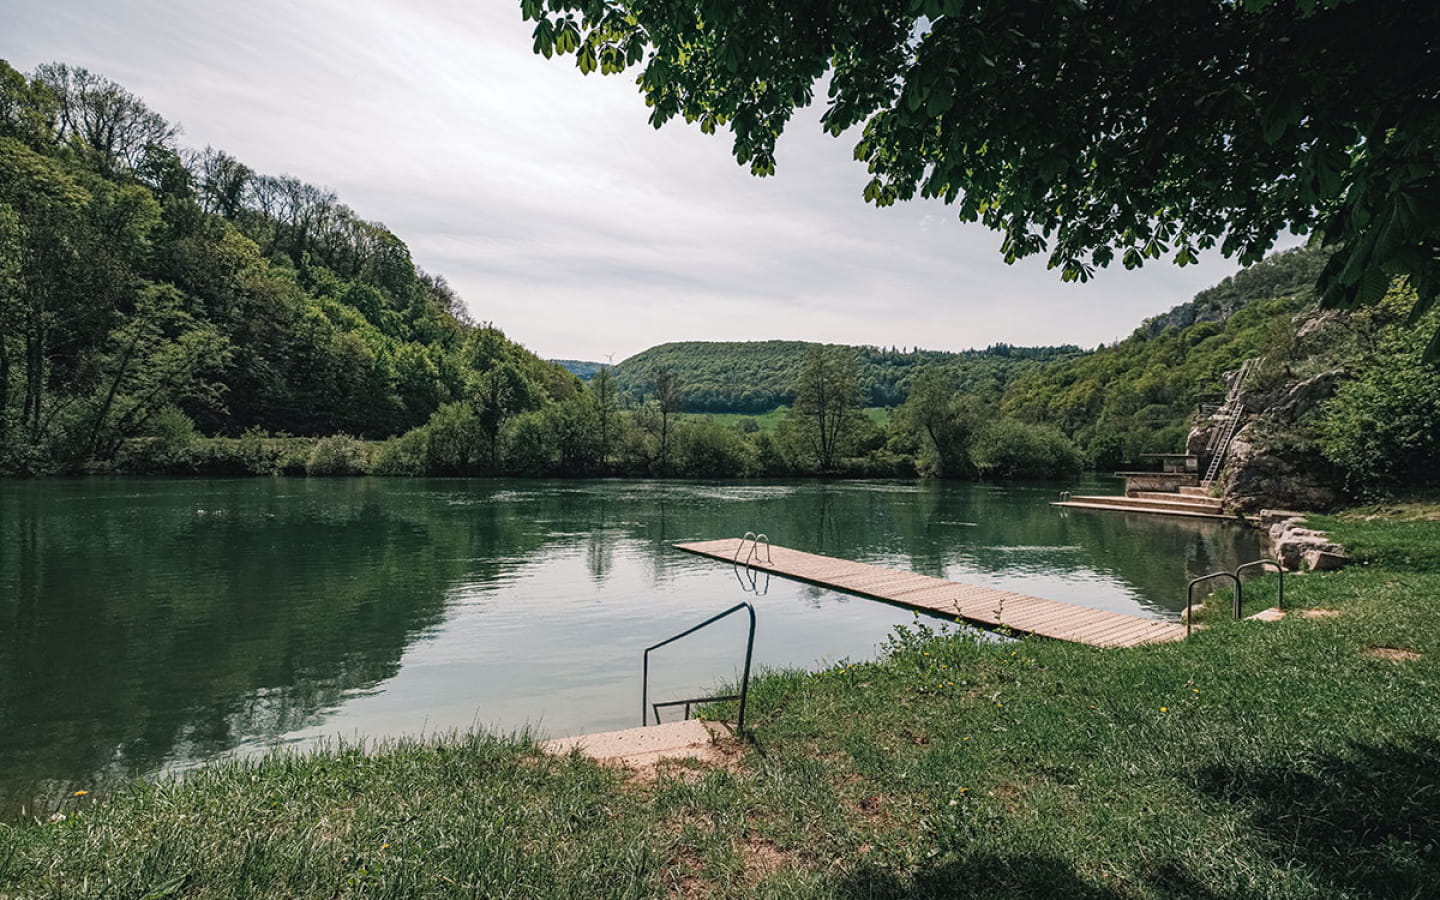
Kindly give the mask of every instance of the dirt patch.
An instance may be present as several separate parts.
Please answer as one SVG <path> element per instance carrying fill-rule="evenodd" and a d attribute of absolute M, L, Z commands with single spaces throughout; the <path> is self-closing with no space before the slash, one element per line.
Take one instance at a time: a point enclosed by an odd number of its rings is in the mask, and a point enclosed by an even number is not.
<path fill-rule="evenodd" d="M 1302 610 L 1301 615 L 1305 618 L 1309 619 L 1328 618 L 1339 616 L 1338 610 L 1319 608 Z"/>
<path fill-rule="evenodd" d="M 703 869 L 703 861 L 696 850 L 689 846 L 680 846 L 671 859 L 672 876 L 668 880 L 666 896 L 673 897 L 701 897 L 712 893 L 700 874 Z"/>
<path fill-rule="evenodd" d="M 753 835 L 747 835 L 739 847 L 748 876 L 757 877 L 764 877 L 793 864 L 794 860 L 770 841 Z"/>
<path fill-rule="evenodd" d="M 1011 813 L 1019 813 L 1024 807 L 1022 790 L 1017 786 L 1008 782 L 1002 782 L 989 792 L 995 798 L 1001 806 Z"/>
<path fill-rule="evenodd" d="M 1372 646 L 1365 651 L 1366 655 L 1376 658 L 1397 662 L 1413 661 L 1421 658 L 1421 654 L 1415 651 L 1403 648 L 1387 646 Z"/>
<path fill-rule="evenodd" d="M 653 784 L 662 776 L 692 783 L 700 780 L 711 771 L 718 768 L 726 768 L 735 771 L 738 767 L 738 761 L 743 753 L 743 742 L 720 739 L 707 744 L 686 749 L 685 756 L 653 755 L 628 757 L 614 762 L 626 769 L 632 781 L 644 784 Z"/>
<path fill-rule="evenodd" d="M 873 817 L 881 815 L 883 802 L 883 798 L 878 795 L 865 797 L 858 801 L 857 806 L 860 812 L 868 816 Z"/>

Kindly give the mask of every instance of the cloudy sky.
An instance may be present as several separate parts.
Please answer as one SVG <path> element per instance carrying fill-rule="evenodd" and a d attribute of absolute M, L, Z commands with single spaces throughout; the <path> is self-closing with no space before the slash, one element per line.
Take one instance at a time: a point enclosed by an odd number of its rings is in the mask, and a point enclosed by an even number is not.
<path fill-rule="evenodd" d="M 817 110 L 802 111 L 780 145 L 778 175 L 758 180 L 732 161 L 728 136 L 706 136 L 678 121 L 656 132 L 630 76 L 581 76 L 571 59 L 548 61 L 531 54 L 530 26 L 520 20 L 518 0 L 167 0 L 0 0 L 0 56 L 23 71 L 53 60 L 89 68 L 122 83 L 182 129 L 185 144 L 223 148 L 260 172 L 291 175 L 333 190 L 364 218 L 383 222 L 408 243 L 417 264 L 450 280 L 477 319 L 491 321 L 544 357 L 617 360 L 664 341 L 784 338 L 956 350 L 995 343 L 1095 345 L 1122 337 L 1144 318 L 1167 309 L 1236 270 L 1217 254 L 1183 270 L 1165 262 L 1134 273 L 1116 267 L 1086 285 L 1065 284 L 1038 259 L 1005 266 L 996 233 L 958 222 L 943 205 L 915 202 L 880 211 L 860 200 L 867 173 L 851 159 L 852 141 L 820 133 Z"/>

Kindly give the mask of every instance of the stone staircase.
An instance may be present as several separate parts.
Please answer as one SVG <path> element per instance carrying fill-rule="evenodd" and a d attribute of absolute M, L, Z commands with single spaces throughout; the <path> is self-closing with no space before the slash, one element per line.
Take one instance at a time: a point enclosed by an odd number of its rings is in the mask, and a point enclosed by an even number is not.
<path fill-rule="evenodd" d="M 1210 496 L 1207 490 L 1196 487 L 1180 487 L 1178 492 L 1132 491 L 1125 495 L 1079 496 L 1070 496 L 1051 505 L 1068 508 L 1103 509 L 1213 519 L 1233 519 L 1233 514 L 1226 512 L 1223 499 Z"/>

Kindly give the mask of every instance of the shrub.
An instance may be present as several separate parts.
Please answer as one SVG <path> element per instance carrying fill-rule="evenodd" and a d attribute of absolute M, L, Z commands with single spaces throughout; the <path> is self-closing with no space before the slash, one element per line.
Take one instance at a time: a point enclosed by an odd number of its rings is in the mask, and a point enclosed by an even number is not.
<path fill-rule="evenodd" d="M 1009 418 L 1003 418 L 988 426 L 977 441 L 975 452 L 976 462 L 987 475 L 1004 479 L 1037 480 L 1062 478 L 1077 473 L 1080 468 L 1080 456 L 1074 444 L 1053 426 L 1028 424 Z"/>
<path fill-rule="evenodd" d="M 476 473 L 481 450 L 486 444 L 486 439 L 473 409 L 465 403 L 449 403 L 437 410 L 423 428 L 427 435 L 427 470 L 433 475 L 467 475 Z"/>
<path fill-rule="evenodd" d="M 704 478 L 736 477 L 754 470 L 754 452 L 737 430 L 709 421 L 700 422 L 682 421 L 676 429 L 674 440 L 676 473 L 689 477 Z"/>
<path fill-rule="evenodd" d="M 241 436 L 233 442 L 233 461 L 245 474 L 272 475 L 279 472 L 282 447 L 270 438 L 269 432 L 253 427 L 246 430 Z"/>
<path fill-rule="evenodd" d="M 365 443 L 347 435 L 334 435 L 317 440 L 310 449 L 305 466 L 305 473 L 312 476 L 349 476 L 365 474 L 368 468 L 369 449 Z"/>
<path fill-rule="evenodd" d="M 384 476 L 421 476 L 428 473 L 427 462 L 428 451 L 427 444 L 427 432 L 422 428 L 416 428 L 398 437 L 385 441 L 377 447 L 371 457 L 370 474 Z"/>
<path fill-rule="evenodd" d="M 162 410 L 151 419 L 145 435 L 122 442 L 116 456 L 116 468 L 122 472 L 136 473 L 187 472 L 194 469 L 194 449 L 201 438 L 192 420 L 173 405 Z"/>
<path fill-rule="evenodd" d="M 1440 368 L 1421 360 L 1422 328 L 1403 339 L 1390 343 L 1362 372 L 1340 385 L 1334 397 L 1323 406 L 1317 428 L 1322 454 L 1344 471 L 1348 488 L 1360 494 L 1384 493 L 1399 487 L 1440 483 Z"/>

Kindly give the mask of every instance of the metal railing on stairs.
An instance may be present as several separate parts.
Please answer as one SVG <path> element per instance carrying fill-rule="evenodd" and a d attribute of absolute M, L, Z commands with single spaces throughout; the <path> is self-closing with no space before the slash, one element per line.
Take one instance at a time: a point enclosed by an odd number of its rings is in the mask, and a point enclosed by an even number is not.
<path fill-rule="evenodd" d="M 660 709 L 684 705 L 687 720 L 692 706 L 706 703 L 739 700 L 739 707 L 735 732 L 743 736 L 748 695 L 748 688 L 753 652 L 756 618 L 754 607 L 749 602 L 742 602 L 684 631 L 645 649 L 642 659 L 642 727 L 648 725 L 650 714 L 653 708 L 656 725 L 660 722 Z M 650 704 L 648 698 L 649 653 L 690 635 L 743 609 L 749 614 L 749 625 L 743 673 L 738 694 L 674 700 Z"/>

